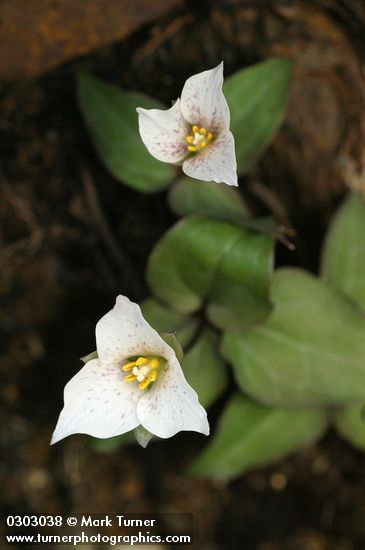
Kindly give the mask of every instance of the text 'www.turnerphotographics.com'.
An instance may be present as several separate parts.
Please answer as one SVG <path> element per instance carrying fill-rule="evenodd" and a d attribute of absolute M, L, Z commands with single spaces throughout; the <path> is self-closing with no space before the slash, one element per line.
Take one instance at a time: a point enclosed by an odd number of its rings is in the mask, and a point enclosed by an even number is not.
<path fill-rule="evenodd" d="M 103 543 L 111 546 L 123 544 L 132 546 L 136 544 L 191 544 L 193 540 L 193 519 L 191 514 L 80 514 L 58 515 L 9 515 L 2 520 L 5 528 L 5 543 L 21 545 L 54 544 L 66 544 L 75 546 L 87 544 Z"/>

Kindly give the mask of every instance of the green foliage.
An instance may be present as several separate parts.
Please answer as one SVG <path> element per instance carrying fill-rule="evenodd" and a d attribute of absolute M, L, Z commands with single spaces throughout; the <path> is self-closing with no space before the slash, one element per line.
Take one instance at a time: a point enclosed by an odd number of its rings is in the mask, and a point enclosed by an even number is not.
<path fill-rule="evenodd" d="M 337 411 L 334 417 L 335 428 L 341 436 L 356 447 L 365 452 L 365 404 L 363 403 Z"/>
<path fill-rule="evenodd" d="M 216 220 L 230 222 L 239 225 L 249 216 L 247 208 L 241 195 L 238 189 L 229 186 L 223 183 L 206 182 L 189 178 L 190 177 L 184 177 L 179 179 L 169 192 L 169 202 L 172 209 L 178 216 L 187 216 L 194 215 L 210 217 Z"/>
<path fill-rule="evenodd" d="M 274 136 L 283 118 L 291 76 L 292 64 L 291 60 L 280 58 L 273 58 L 239 71 L 226 79 L 223 90 L 231 112 L 231 129 L 235 139 L 238 169 L 238 173 L 242 174 L 248 171 L 266 148 Z"/>
<path fill-rule="evenodd" d="M 98 359 L 98 355 L 97 351 L 94 351 L 80 358 L 81 361 L 85 364 L 90 361 L 96 359 Z"/>
<path fill-rule="evenodd" d="M 170 333 L 175 332 L 178 340 L 183 348 L 189 345 L 197 329 L 198 320 L 194 318 L 184 315 L 165 306 L 153 298 L 149 298 L 141 304 L 141 308 L 143 315 L 149 324 L 158 332 L 163 332 Z"/>
<path fill-rule="evenodd" d="M 167 186 L 175 176 L 175 171 L 172 166 L 158 161 L 149 154 L 140 137 L 138 127 L 137 107 L 150 108 L 161 108 L 160 104 L 156 101 L 140 94 L 127 92 L 105 83 L 97 78 L 86 73 L 79 73 L 78 78 L 78 93 L 79 105 L 97 151 L 106 167 L 116 179 L 141 192 L 151 192 L 159 190 Z"/>
<path fill-rule="evenodd" d="M 274 273 L 272 287 L 272 298 L 274 305 L 272 313 L 262 324 L 241 335 L 227 334 L 224 339 L 223 352 L 226 358 L 232 363 L 238 384 L 246 391 L 263 403 L 278 406 L 299 406 L 351 404 L 365 399 L 364 377 L 365 373 L 365 317 L 347 300 L 323 282 L 303 271 L 295 269 L 283 269 Z"/>
<path fill-rule="evenodd" d="M 96 438 L 89 436 L 88 439 L 89 447 L 94 451 L 99 453 L 104 454 L 110 453 L 115 451 L 121 447 L 136 443 L 136 440 L 132 430 L 131 431 L 121 435 L 103 439 Z"/>
<path fill-rule="evenodd" d="M 227 224 L 202 218 L 193 217 L 182 220 L 168 231 L 155 247 L 149 259 L 147 271 L 147 279 L 154 294 L 171 308 L 186 314 L 193 313 L 207 303 L 207 314 L 212 323 L 219 327 L 229 328 L 235 330 L 252 324 L 263 318 L 269 312 L 268 285 L 272 267 L 272 240 L 268 237 Z"/>
<path fill-rule="evenodd" d="M 327 236 L 325 244 L 322 265 L 322 273 L 325 279 L 337 289 L 345 294 L 360 306 L 365 312 L 365 201 L 362 195 L 353 193 L 349 196 L 342 205 L 334 219 Z"/>
<path fill-rule="evenodd" d="M 193 464 L 191 470 L 196 475 L 230 479 L 252 468 L 267 464 L 316 440 L 327 427 L 327 407 L 334 407 L 332 417 L 336 429 L 345 439 L 365 451 L 365 383 L 365 201 L 359 193 L 350 195 L 338 212 L 329 230 L 323 250 L 321 280 L 299 269 L 281 269 L 273 274 L 273 243 L 276 233 L 272 220 L 252 219 L 239 191 L 224 184 L 209 183 L 181 177 L 169 192 L 170 206 L 177 215 L 186 217 L 169 230 L 156 245 L 148 261 L 147 279 L 155 297 L 145 301 L 141 308 L 146 319 L 176 351 L 188 381 L 196 391 L 203 406 L 208 407 L 227 389 L 227 372 L 223 357 L 231 363 L 238 387 L 261 403 L 235 393 L 224 409 L 215 437 Z M 155 160 L 148 152 L 139 135 L 136 107 L 163 108 L 158 102 L 139 94 L 127 93 L 86 74 L 79 74 L 78 91 L 80 106 L 95 146 L 106 167 L 118 180 L 141 192 L 152 192 L 166 187 L 175 177 L 175 167 Z M 235 141 L 239 175 L 247 173 L 271 141 L 283 118 L 293 64 L 289 60 L 274 58 L 237 72 L 225 80 L 224 91 L 231 113 L 231 128 Z M 101 452 L 109 452 L 136 439 L 131 433 L 105 440 L 91 439 L 92 448 Z M 222 345 L 219 351 L 219 335 L 200 323 L 205 320 L 224 332 Z M 141 429 L 136 433 L 142 442 L 147 442 L 149 434 Z M 184 358 L 174 333 L 187 351 Z M 82 359 L 86 361 L 96 357 L 95 352 Z"/>
<path fill-rule="evenodd" d="M 218 183 L 206 182 L 185 177 L 181 177 L 171 188 L 168 195 L 170 206 L 175 213 L 180 216 L 201 216 L 219 221 L 223 221 L 234 224 L 240 227 L 262 233 L 275 240 L 279 237 L 275 221 L 271 217 L 257 218 L 250 217 L 247 207 L 239 190 L 235 188 L 222 183 Z"/>
<path fill-rule="evenodd" d="M 220 396 L 225 389 L 227 384 L 227 375 L 226 368 L 222 359 L 218 353 L 218 338 L 213 331 L 206 329 L 200 336 L 194 345 L 187 353 L 184 358 L 182 365 L 185 376 L 190 385 L 194 388 L 198 395 L 200 403 L 206 408 L 209 408 L 212 403 Z"/>
<path fill-rule="evenodd" d="M 128 92 L 106 83 L 87 73 L 78 73 L 78 96 L 80 108 L 98 153 L 106 167 L 116 179 L 141 192 L 153 192 L 164 188 L 174 179 L 175 171 L 173 166 L 158 161 L 149 154 L 139 135 L 136 108 L 164 108 L 159 102 L 142 94 Z M 269 143 L 282 120 L 291 72 L 291 61 L 274 58 L 237 72 L 226 80 L 224 90 L 231 112 L 231 128 L 235 138 L 239 174 L 249 169 Z"/>
<path fill-rule="evenodd" d="M 320 437 L 326 427 L 327 421 L 325 413 L 318 410 L 307 410 L 271 409 L 253 402 L 236 393 L 229 401 L 220 420 L 216 434 L 208 446 L 195 460 L 191 467 L 191 472 L 196 475 L 206 477 L 212 477 L 225 480 L 230 479 L 250 469 L 270 463 L 283 457 L 311 443 Z"/>
<path fill-rule="evenodd" d="M 161 337 L 168 346 L 173 349 L 178 360 L 180 364 L 181 363 L 184 355 L 183 350 L 179 342 L 174 333 L 169 333 L 163 332 L 159 334 Z"/>
<path fill-rule="evenodd" d="M 151 433 L 147 430 L 141 425 L 138 425 L 133 431 L 133 433 L 137 442 L 144 448 L 148 445 L 148 444 L 154 437 L 152 433 Z"/>

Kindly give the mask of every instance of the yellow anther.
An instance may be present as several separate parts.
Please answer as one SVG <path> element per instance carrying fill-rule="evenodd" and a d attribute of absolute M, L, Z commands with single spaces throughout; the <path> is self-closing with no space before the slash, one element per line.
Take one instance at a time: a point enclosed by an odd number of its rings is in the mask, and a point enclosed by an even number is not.
<path fill-rule="evenodd" d="M 149 359 L 146 357 L 139 357 L 136 361 L 135 363 L 137 367 L 144 365 L 149 362 Z"/>
<path fill-rule="evenodd" d="M 134 361 L 130 361 L 132 362 L 129 362 L 122 366 L 122 370 L 125 371 L 129 371 L 133 369 L 133 368 L 136 364 L 136 362 Z"/>
<path fill-rule="evenodd" d="M 152 381 L 148 378 L 146 378 L 146 379 L 142 381 L 139 385 L 139 389 L 143 390 L 147 388 L 151 382 Z"/>
<path fill-rule="evenodd" d="M 157 370 L 153 370 L 148 376 L 149 380 L 152 382 L 156 381 L 157 377 Z"/>
<path fill-rule="evenodd" d="M 198 125 L 194 125 L 190 128 L 192 133 L 185 138 L 189 145 L 187 147 L 187 151 L 192 153 L 196 153 L 205 148 L 214 138 L 214 134 L 206 129 L 207 128 L 196 126 Z"/>
<path fill-rule="evenodd" d="M 155 356 L 140 356 L 134 361 L 129 360 L 125 365 L 122 365 L 122 370 L 127 371 L 132 371 L 131 373 L 126 375 L 124 379 L 127 382 L 137 381 L 140 390 L 144 390 L 157 380 L 160 371 L 160 367 L 167 361 L 163 357 Z"/>

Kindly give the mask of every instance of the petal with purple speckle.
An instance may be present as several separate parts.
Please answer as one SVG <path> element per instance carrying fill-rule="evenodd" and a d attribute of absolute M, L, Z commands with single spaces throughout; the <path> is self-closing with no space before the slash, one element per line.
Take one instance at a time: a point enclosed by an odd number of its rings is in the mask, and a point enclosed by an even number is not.
<path fill-rule="evenodd" d="M 143 142 L 152 156 L 161 161 L 174 164 L 180 163 L 187 154 L 187 144 L 185 138 L 189 133 L 189 129 L 188 125 L 182 117 L 180 109 L 180 100 L 177 100 L 173 106 L 167 110 L 149 109 L 137 108 L 139 119 L 139 131 Z"/>
<path fill-rule="evenodd" d="M 184 119 L 191 124 L 195 124 L 206 128 L 207 130 L 218 133 L 229 128 L 230 119 L 230 115 L 228 106 L 222 90 L 223 80 L 223 61 L 216 68 L 202 72 L 192 76 L 186 81 L 181 94 L 181 111 Z"/>
<path fill-rule="evenodd" d="M 187 382 L 180 366 L 176 358 L 169 361 L 159 378 L 150 391 L 146 392 L 137 403 L 137 416 L 142 426 L 151 433 L 162 438 L 168 438 L 183 430 L 188 431 L 196 431 L 209 436 L 209 426 L 206 412 L 200 404 L 196 393 Z"/>
<path fill-rule="evenodd" d="M 214 142 L 206 147 L 206 149 L 198 153 L 192 157 L 185 160 L 182 167 L 185 174 L 191 177 L 205 181 L 213 181 L 218 183 L 222 182 L 232 186 L 237 186 L 237 170 L 234 140 L 232 133 L 228 130 Z"/>
<path fill-rule="evenodd" d="M 144 319 L 139 306 L 131 301 L 126 297 L 121 295 L 117 297 L 114 308 L 102 317 L 96 325 L 96 339 L 98 356 L 103 363 L 121 364 L 121 362 L 129 357 L 136 356 L 152 355 L 161 356 L 168 359 L 173 351 L 163 340 L 155 330 Z"/>
<path fill-rule="evenodd" d="M 115 366 L 104 366 L 97 358 L 88 362 L 66 385 L 64 391 L 64 407 L 59 417 L 51 442 L 53 444 L 72 434 L 82 433 L 101 438 L 108 438 L 125 433 L 137 427 L 140 423 L 136 414 L 136 405 L 141 396 L 137 385 L 125 382 L 122 370 Z"/>

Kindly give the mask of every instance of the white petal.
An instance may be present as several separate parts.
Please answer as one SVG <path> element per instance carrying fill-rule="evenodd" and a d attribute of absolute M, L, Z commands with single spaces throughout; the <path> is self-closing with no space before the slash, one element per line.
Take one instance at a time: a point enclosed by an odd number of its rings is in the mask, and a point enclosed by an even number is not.
<path fill-rule="evenodd" d="M 171 348 L 165 343 L 159 335 L 146 321 L 143 317 L 139 306 L 123 296 L 118 296 L 114 308 L 101 318 L 96 327 L 96 337 L 97 349 L 100 360 L 104 363 L 113 363 L 115 364 L 133 356 L 153 355 L 162 356 L 168 359 L 173 352 Z"/>
<path fill-rule="evenodd" d="M 181 431 L 196 431 L 208 435 L 209 433 L 209 426 L 206 412 L 200 404 L 196 393 L 187 382 L 176 357 L 171 359 L 166 367 L 165 372 L 161 372 L 160 376 L 150 391 L 148 391 L 142 396 L 137 405 L 137 416 L 142 426 L 147 430 L 158 437 L 165 438 L 171 437 Z"/>
<path fill-rule="evenodd" d="M 136 108 L 139 115 L 139 131 L 143 142 L 151 155 L 161 161 L 174 164 L 181 162 L 187 153 L 187 143 L 185 138 L 189 133 L 189 129 L 187 124 L 183 118 L 180 109 L 180 100 L 177 100 L 173 106 L 167 110 L 162 110 L 154 109 L 148 110 L 141 108 Z"/>
<path fill-rule="evenodd" d="M 216 68 L 199 73 L 190 77 L 185 83 L 181 96 L 181 111 L 183 116 L 190 124 L 194 124 L 205 127 L 208 130 L 213 132 L 229 128 L 230 116 L 228 105 L 222 91 L 223 79 L 223 61 Z"/>
<path fill-rule="evenodd" d="M 133 429 L 140 424 L 136 414 L 136 405 L 141 393 L 137 385 L 123 380 L 125 374 L 117 367 L 103 365 L 99 360 L 95 359 L 88 362 L 66 385 L 64 391 L 64 407 L 59 417 L 58 422 L 52 437 L 51 445 L 72 434 L 79 433 L 87 434 L 100 438 L 107 438 L 125 433 Z"/>
<path fill-rule="evenodd" d="M 218 183 L 222 182 L 232 186 L 238 186 L 237 175 L 237 167 L 233 134 L 228 130 L 214 142 L 206 147 L 203 151 L 198 153 L 194 156 L 185 160 L 182 167 L 184 173 L 190 177 L 206 181 L 213 181 Z"/>

